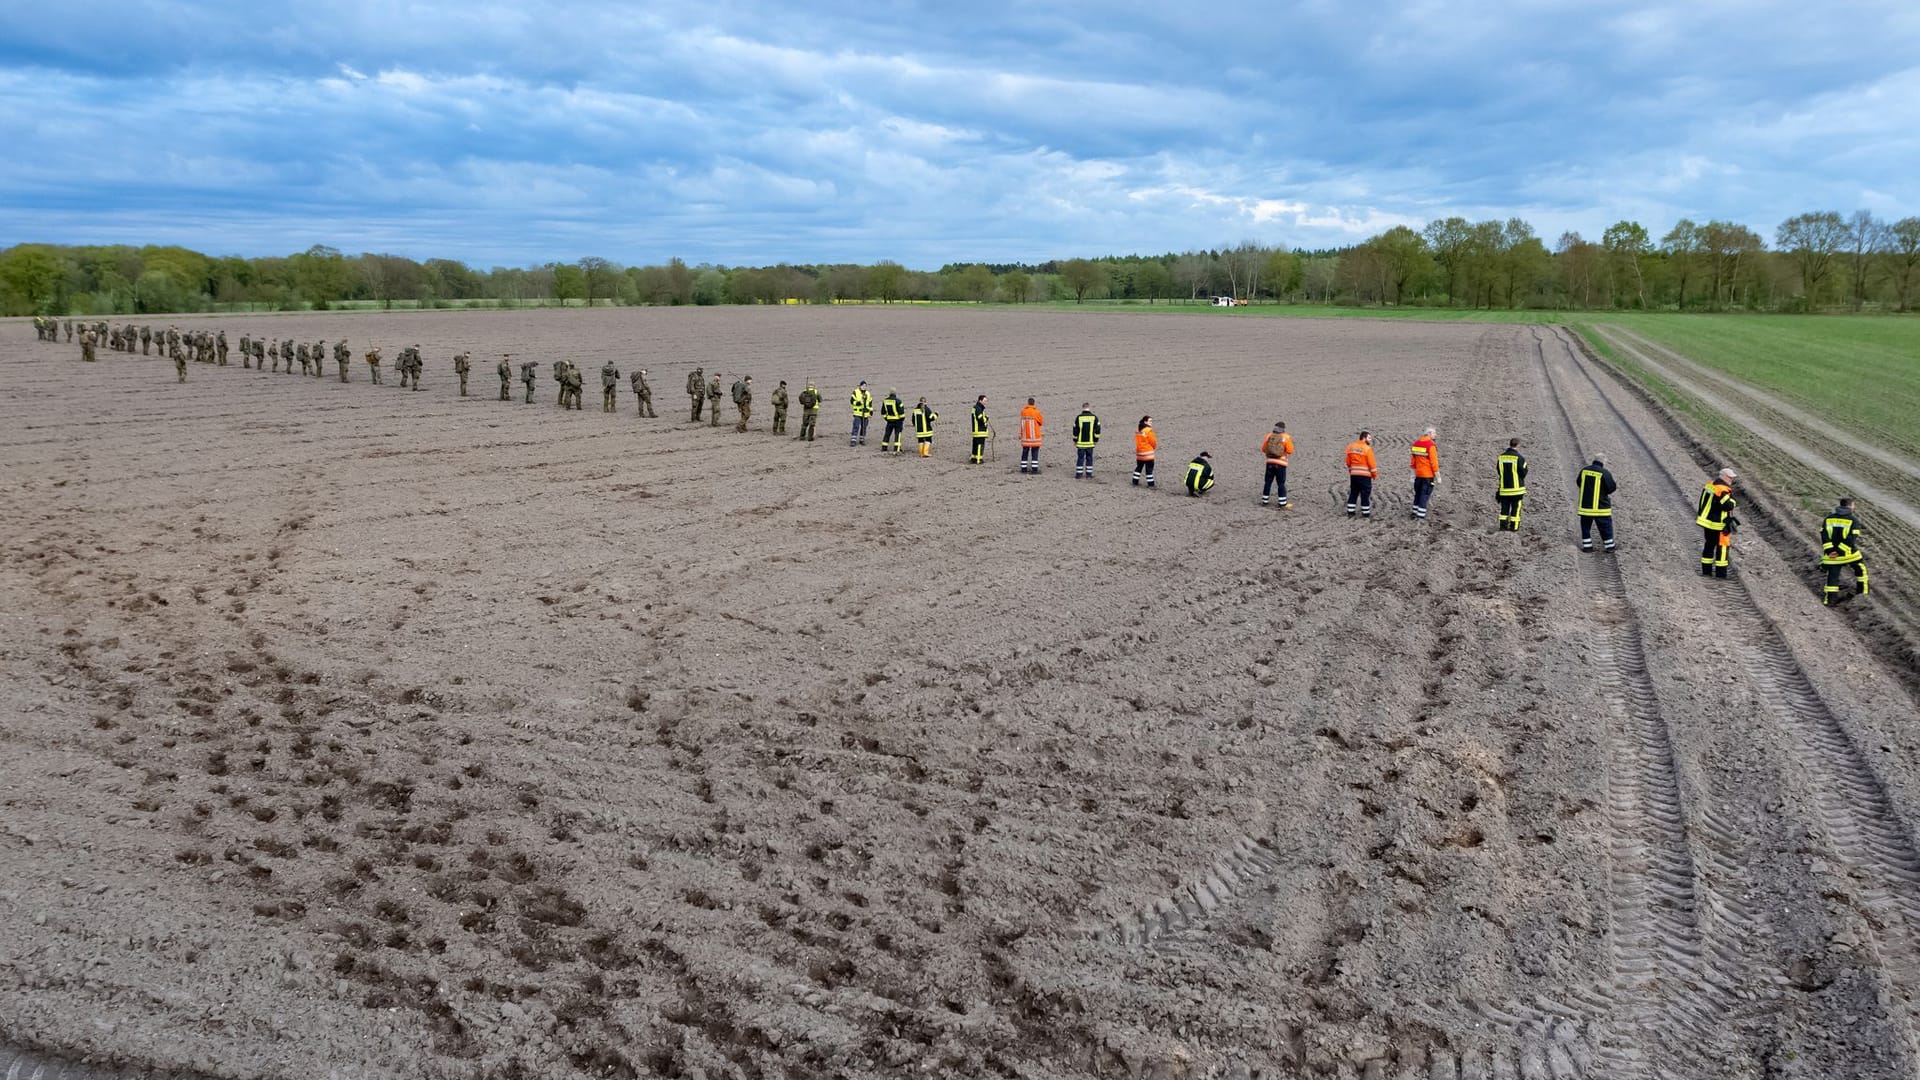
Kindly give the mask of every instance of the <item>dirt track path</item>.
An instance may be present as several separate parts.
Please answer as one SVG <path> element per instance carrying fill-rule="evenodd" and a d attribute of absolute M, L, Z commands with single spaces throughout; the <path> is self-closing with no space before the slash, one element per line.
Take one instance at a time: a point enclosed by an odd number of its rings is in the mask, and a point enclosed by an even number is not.
<path fill-rule="evenodd" d="M 1676 368 L 1754 401 L 1866 457 L 1915 479 L 1920 479 L 1920 463 L 1862 439 L 1854 433 L 1838 427 L 1806 410 L 1758 387 L 1700 363 L 1625 327 L 1603 323 L 1597 328 L 1618 346 L 1623 337 L 1647 352 L 1657 353 Z"/>
<path fill-rule="evenodd" d="M 1648 352 L 1656 348 L 1617 328 L 1598 323 L 1597 332 L 1655 374 L 1699 397 L 1705 404 L 1838 482 L 1841 486 L 1913 528 L 1920 529 L 1920 508 L 1876 485 L 1760 419 L 1736 403 L 1731 394 L 1744 394 L 1876 461 L 1885 463 L 1909 476 L 1920 478 L 1913 465 L 1757 390 L 1735 384 L 1682 359 L 1684 371 L 1654 358 Z M 1724 388 L 1728 393 L 1715 392 L 1708 384 Z"/>

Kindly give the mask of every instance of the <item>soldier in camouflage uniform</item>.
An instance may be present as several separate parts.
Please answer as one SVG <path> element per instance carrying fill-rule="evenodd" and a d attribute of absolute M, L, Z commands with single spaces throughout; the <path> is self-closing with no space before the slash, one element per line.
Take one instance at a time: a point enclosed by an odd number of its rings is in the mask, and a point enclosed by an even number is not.
<path fill-rule="evenodd" d="M 416 391 L 423 390 L 422 379 L 424 365 L 423 354 L 417 342 L 410 349 L 407 362 L 410 368 L 412 380 L 412 388 Z"/>
<path fill-rule="evenodd" d="M 96 339 L 91 329 L 83 329 L 80 336 L 80 343 L 83 361 L 96 362 Z"/>
<path fill-rule="evenodd" d="M 749 374 L 736 381 L 733 388 L 733 398 L 738 415 L 735 431 L 745 433 L 751 415 L 752 399 L 752 379 Z"/>
<path fill-rule="evenodd" d="M 343 339 L 334 346 L 334 356 L 338 369 L 339 380 L 343 383 L 349 382 L 349 368 L 351 357 L 351 351 L 347 341 Z"/>
<path fill-rule="evenodd" d="M 313 363 L 313 375 L 316 379 L 324 377 L 327 352 L 324 340 L 318 340 L 313 343 L 310 350 Z"/>
<path fill-rule="evenodd" d="M 553 362 L 552 369 L 552 376 L 558 387 L 557 396 L 557 405 L 563 409 L 567 407 L 567 386 L 564 376 L 570 362 L 562 358 Z"/>
<path fill-rule="evenodd" d="M 255 339 L 252 344 L 255 370 L 266 370 L 266 347 L 264 339 Z"/>
<path fill-rule="evenodd" d="M 720 411 L 720 404 L 723 396 L 723 392 L 720 373 L 716 372 L 712 377 L 706 389 L 709 417 L 709 427 L 719 427 L 721 422 Z"/>
<path fill-rule="evenodd" d="M 453 367 L 459 381 L 459 396 L 464 397 L 468 396 L 468 378 L 470 370 L 470 360 L 469 353 L 463 350 L 455 355 L 453 359 Z"/>
<path fill-rule="evenodd" d="M 770 399 L 773 411 L 772 418 L 772 434 L 783 435 L 786 429 L 786 418 L 789 402 L 786 380 L 781 380 L 771 394 Z"/>
<path fill-rule="evenodd" d="M 686 389 L 692 403 L 692 422 L 697 423 L 701 420 L 702 405 L 705 393 L 704 372 L 702 368 L 696 368 L 688 374 Z"/>
<path fill-rule="evenodd" d="M 67 342 L 72 343 L 74 339 L 75 329 L 75 325 L 72 319 L 68 319 L 65 323 L 65 333 Z"/>
<path fill-rule="evenodd" d="M 305 376 L 311 374 L 311 367 L 310 352 L 306 343 L 302 342 L 296 345 L 295 352 L 301 374 Z"/>
<path fill-rule="evenodd" d="M 567 364 L 565 379 L 567 406 L 575 411 L 583 408 L 583 371 L 578 365 L 570 361 Z"/>
<path fill-rule="evenodd" d="M 499 395 L 499 401 L 511 401 L 510 387 L 512 379 L 512 368 L 510 359 L 508 354 L 503 354 L 497 365 L 497 374 L 500 382 Z"/>
<path fill-rule="evenodd" d="M 367 351 L 364 355 L 365 361 L 369 365 L 371 373 L 371 380 L 374 385 L 381 385 L 381 363 L 382 359 L 380 349 L 376 346 Z"/>
<path fill-rule="evenodd" d="M 268 343 L 267 355 L 272 361 L 272 370 L 277 372 L 279 368 L 279 350 L 278 341 Z"/>
<path fill-rule="evenodd" d="M 629 377 L 637 402 L 638 415 L 642 417 L 656 417 L 652 403 L 651 387 L 647 381 L 645 369 L 638 369 Z"/>
<path fill-rule="evenodd" d="M 146 356 L 150 355 L 150 349 L 152 334 L 150 327 L 142 326 L 141 332 L 142 355 Z"/>
<path fill-rule="evenodd" d="M 224 328 L 218 332 L 216 342 L 217 362 L 218 366 L 228 366 L 229 346 Z"/>
<path fill-rule="evenodd" d="M 802 429 L 797 439 L 805 441 L 814 441 L 816 424 L 821 403 L 821 395 L 810 380 L 799 396 L 799 403 L 802 409 Z"/>
<path fill-rule="evenodd" d="M 537 362 L 528 361 L 520 364 L 521 379 L 525 385 L 526 389 L 524 403 L 533 403 L 535 382 L 537 377 Z"/>
<path fill-rule="evenodd" d="M 395 368 L 400 378 L 399 386 L 403 389 L 408 388 L 411 371 L 411 347 L 403 346 L 395 358 Z"/>
<path fill-rule="evenodd" d="M 176 368 L 178 382 L 183 383 L 187 381 L 187 358 L 186 353 L 179 343 L 175 342 L 171 346 L 171 356 Z"/>
<path fill-rule="evenodd" d="M 603 412 L 612 412 L 616 411 L 617 386 L 620 376 L 619 372 L 613 361 L 609 360 L 603 366 L 601 373 L 603 396 Z"/>

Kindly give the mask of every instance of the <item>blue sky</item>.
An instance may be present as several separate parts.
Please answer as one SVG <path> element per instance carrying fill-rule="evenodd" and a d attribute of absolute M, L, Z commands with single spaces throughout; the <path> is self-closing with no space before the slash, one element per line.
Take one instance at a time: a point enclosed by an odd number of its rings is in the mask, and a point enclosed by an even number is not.
<path fill-rule="evenodd" d="M 1349 243 L 1393 225 L 1449 215 L 1528 218 L 1547 240 L 1631 217 L 1660 235 L 1678 217 L 1736 219 L 1769 236 L 1782 218 L 1810 209 L 1920 215 L 1920 3 L 1639 3 L 955 4 L 807 5 L 725 1 L 674 5 L 420 0 L 196 3 L 183 0 L 17 0 L 0 8 L 0 241 L 178 243 L 220 254 L 286 254 L 316 243 L 497 266 L 601 256 L 625 263 L 899 260 L 911 266 L 1217 247 L 1249 239 L 1304 248 Z"/>

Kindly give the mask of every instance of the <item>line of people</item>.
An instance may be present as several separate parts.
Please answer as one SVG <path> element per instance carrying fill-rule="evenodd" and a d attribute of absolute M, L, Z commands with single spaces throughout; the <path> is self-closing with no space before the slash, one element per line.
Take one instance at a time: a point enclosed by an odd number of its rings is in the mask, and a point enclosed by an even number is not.
<path fill-rule="evenodd" d="M 129 353 L 159 344 L 185 382 L 187 358 L 224 367 L 229 353 L 225 330 L 188 332 L 82 322 L 78 329 L 83 360 L 93 361 L 98 344 Z M 900 456 L 906 424 L 912 423 L 918 456 L 931 458 L 938 412 L 923 395 L 910 409 L 894 388 L 878 401 L 863 379 L 851 391 L 849 447 L 865 446 L 876 409 L 883 420 L 880 452 Z M 1730 576 L 1734 536 L 1739 528 L 1734 470 L 1727 468 L 1706 482 L 1700 493 L 1695 521 L 1702 530 L 1700 574 L 1722 580 Z M 1869 577 L 1858 541 L 1864 531 L 1848 497 L 1823 519 L 1820 540 L 1824 604 L 1838 600 L 1842 571 L 1853 570 L 1856 595 L 1868 593 Z M 1597 457 L 1580 471 L 1576 480 L 1580 549 L 1616 551 L 1612 500 L 1618 485 L 1604 463 Z M 326 354 L 325 341 L 309 344 L 242 335 L 239 346 L 244 368 L 292 372 L 319 377 Z M 1494 473 L 1498 531 L 1520 531 L 1529 469 L 1516 436 L 1496 458 Z M 1363 430 L 1343 450 L 1349 485 L 1345 508 L 1348 518 L 1372 518 L 1374 482 L 1380 474 L 1371 431 Z M 1257 445 L 1265 466 L 1259 504 L 1291 510 L 1286 475 L 1296 446 L 1284 422 L 1276 422 Z M 1408 448 L 1412 482 L 1411 519 L 1425 521 L 1441 477 L 1437 430 L 1427 426 Z M 1046 418 L 1031 396 L 1019 412 L 1020 474 L 1039 475 Z M 1103 426 L 1085 402 L 1072 424 L 1076 480 L 1092 478 Z M 692 422 L 700 422 L 704 407 L 712 427 L 721 424 L 722 376 L 697 367 L 686 377 Z M 1135 428 L 1132 485 L 1155 488 L 1159 442 L 1150 415 L 1141 417 Z M 995 442 L 984 393 L 970 407 L 968 464 L 982 464 Z M 552 363 L 561 409 L 580 409 L 584 374 L 571 360 Z M 1210 451 L 1203 451 L 1188 463 L 1182 483 L 1189 498 L 1212 493 L 1217 480 Z M 810 379 L 796 398 L 803 416 L 798 440 L 815 441 L 822 394 Z M 423 354 L 417 344 L 402 348 L 396 362 L 402 388 L 422 390 Z M 746 432 L 754 397 L 752 375 L 739 375 L 730 387 L 738 432 Z M 611 360 L 601 368 L 602 411 L 616 412 L 620 370 Z M 784 379 L 771 394 L 773 435 L 785 435 L 790 398 Z M 640 417 L 657 417 L 644 367 L 630 377 Z M 499 400 L 510 401 L 514 368 L 511 354 L 503 354 L 497 365 Z M 463 350 L 452 358 L 461 397 L 469 396 L 470 355 Z M 524 361 L 518 365 L 526 403 L 532 403 L 538 364 Z M 350 348 L 342 339 L 332 349 L 341 382 L 349 382 Z M 61 327 L 56 320 L 36 318 L 33 325 L 40 340 L 58 342 Z M 382 385 L 382 352 L 376 345 L 364 354 L 372 383 Z M 69 319 L 65 328 L 70 342 L 76 326 Z"/>

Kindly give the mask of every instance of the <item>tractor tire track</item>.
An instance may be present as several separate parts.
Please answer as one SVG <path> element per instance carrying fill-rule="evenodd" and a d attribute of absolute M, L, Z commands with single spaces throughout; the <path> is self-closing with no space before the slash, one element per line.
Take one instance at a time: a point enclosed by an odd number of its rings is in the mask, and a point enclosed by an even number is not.
<path fill-rule="evenodd" d="M 1920 1005 L 1912 995 L 1920 983 L 1920 902 L 1913 895 L 1920 886 L 1920 849 L 1909 826 L 1894 807 L 1882 780 L 1808 676 L 1773 619 L 1761 608 L 1743 579 L 1737 576 L 1713 591 L 1712 602 L 1728 642 L 1741 647 L 1742 663 L 1766 706 L 1801 749 L 1800 762 L 1809 770 L 1819 827 L 1830 850 L 1844 863 L 1871 916 L 1866 921 L 1873 934 L 1872 954 L 1889 984 L 1889 1017 L 1901 1031 L 1909 1066 L 1920 1057 Z M 1568 361 L 1617 421 L 1625 436 L 1623 446 L 1649 476 L 1662 477 L 1678 501 L 1692 494 L 1633 428 L 1574 343 L 1556 328 L 1555 336 Z"/>
<path fill-rule="evenodd" d="M 1655 1062 L 1670 1063 L 1685 1046 L 1696 1045 L 1730 1004 L 1729 989 L 1740 984 L 1738 955 L 1708 942 L 1703 926 L 1705 908 L 1738 913 L 1722 889 L 1704 883 L 1689 834 L 1689 806 L 1681 789 L 1671 734 L 1649 671 L 1642 625 L 1632 606 L 1618 561 L 1611 554 L 1595 553 L 1579 557 L 1581 583 L 1595 596 L 1595 620 L 1607 629 L 1595 642 L 1603 692 L 1616 719 L 1617 743 L 1629 765 L 1610 783 L 1611 861 L 1614 878 L 1613 987 L 1620 999 L 1600 1043 L 1603 1076 L 1648 1075 Z M 1551 400 L 1547 414 L 1563 461 L 1590 460 L 1566 404 L 1564 390 L 1548 359 L 1544 335 L 1536 328 L 1533 333 L 1542 386 Z M 1751 933 L 1751 924 L 1726 927 L 1732 933 Z"/>

